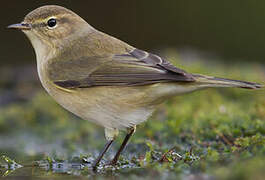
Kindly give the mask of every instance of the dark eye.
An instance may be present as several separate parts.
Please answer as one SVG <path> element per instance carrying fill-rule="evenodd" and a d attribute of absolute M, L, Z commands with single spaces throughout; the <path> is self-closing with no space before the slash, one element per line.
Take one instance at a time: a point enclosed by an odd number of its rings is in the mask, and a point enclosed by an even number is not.
<path fill-rule="evenodd" d="M 57 24 L 56 19 L 52 18 L 50 19 L 49 19 L 47 23 L 50 28 L 54 28 L 56 25 Z"/>

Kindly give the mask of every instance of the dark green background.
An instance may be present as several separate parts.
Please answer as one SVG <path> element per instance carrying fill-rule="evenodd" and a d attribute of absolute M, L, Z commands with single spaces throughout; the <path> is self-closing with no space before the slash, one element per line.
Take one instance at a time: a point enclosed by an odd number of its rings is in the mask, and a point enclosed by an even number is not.
<path fill-rule="evenodd" d="M 33 63 L 35 58 L 33 49 L 31 47 L 29 42 L 23 34 L 5 29 L 6 26 L 12 23 L 20 22 L 27 13 L 36 8 L 42 5 L 49 4 L 56 4 L 64 6 L 71 9 L 85 19 L 92 25 L 98 29 L 115 36 L 139 48 L 154 51 L 168 47 L 181 49 L 188 48 L 210 53 L 229 61 L 233 60 L 258 61 L 264 63 L 265 51 L 265 1 L 257 0 L 224 0 L 220 1 L 206 0 L 167 0 L 163 1 L 145 0 L 117 0 L 113 1 L 105 0 L 90 1 L 72 0 L 28 0 L 24 1 L 20 0 L 10 0 L 1 2 L 1 8 L 0 15 L 1 19 L 0 26 L 1 49 L 0 58 L 0 64 L 8 64 Z"/>

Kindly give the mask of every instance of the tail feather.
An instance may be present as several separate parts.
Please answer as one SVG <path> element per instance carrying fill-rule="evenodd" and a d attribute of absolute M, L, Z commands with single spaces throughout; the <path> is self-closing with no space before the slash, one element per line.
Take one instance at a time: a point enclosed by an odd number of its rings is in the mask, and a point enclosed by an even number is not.
<path fill-rule="evenodd" d="M 193 74 L 193 76 L 197 82 L 204 84 L 205 84 L 209 87 L 235 87 L 251 89 L 258 89 L 263 87 L 265 86 L 257 83 L 243 81 L 237 80 L 228 79 L 215 77 L 208 76 L 196 74 Z"/>

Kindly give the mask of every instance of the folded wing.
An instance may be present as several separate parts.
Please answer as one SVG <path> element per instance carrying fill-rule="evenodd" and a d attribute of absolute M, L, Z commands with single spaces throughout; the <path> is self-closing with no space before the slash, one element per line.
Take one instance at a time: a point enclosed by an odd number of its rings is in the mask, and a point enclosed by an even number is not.
<path fill-rule="evenodd" d="M 133 86 L 151 84 L 162 82 L 172 82 L 176 81 L 183 82 L 194 82 L 195 80 L 192 75 L 174 66 L 167 61 L 156 55 L 135 49 L 125 54 L 121 54 L 105 57 L 84 57 L 72 60 L 58 60 L 49 64 L 49 70 L 48 74 L 50 79 L 57 85 L 64 88 L 86 88 L 96 86 Z"/>

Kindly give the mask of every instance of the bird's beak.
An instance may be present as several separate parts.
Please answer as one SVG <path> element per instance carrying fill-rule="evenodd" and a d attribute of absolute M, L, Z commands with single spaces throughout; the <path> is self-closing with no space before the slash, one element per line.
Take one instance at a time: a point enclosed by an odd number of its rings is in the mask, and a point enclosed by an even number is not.
<path fill-rule="evenodd" d="M 12 29 L 27 30 L 31 30 L 31 25 L 27 23 L 20 23 L 18 24 L 13 24 L 8 26 L 7 28 Z"/>

